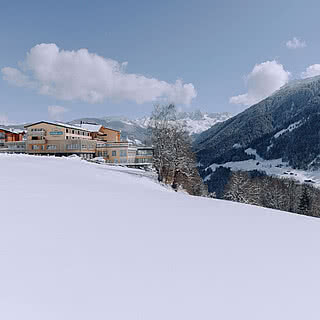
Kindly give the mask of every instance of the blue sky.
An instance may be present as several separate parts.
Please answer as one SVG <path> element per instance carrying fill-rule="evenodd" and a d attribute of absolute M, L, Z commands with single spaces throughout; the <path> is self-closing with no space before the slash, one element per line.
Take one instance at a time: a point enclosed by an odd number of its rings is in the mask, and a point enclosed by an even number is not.
<path fill-rule="evenodd" d="M 12 1 L 0 4 L 0 36 L 1 40 L 0 61 L 1 76 L 0 83 L 0 122 L 20 122 L 59 117 L 64 121 L 87 116 L 98 117 L 112 115 L 135 117 L 149 114 L 155 101 L 173 101 L 184 110 L 200 109 L 211 112 L 238 112 L 276 89 L 291 79 L 320 74 L 320 42 L 318 32 L 320 25 L 319 19 L 320 5 L 319 1 L 200 1 L 104 1 Z M 27 53 L 38 44 L 53 44 L 50 49 L 60 61 L 45 74 L 43 67 L 48 67 L 48 46 L 39 47 L 26 59 Z M 300 40 L 297 48 L 288 48 L 287 42 L 295 37 Z M 105 75 L 114 63 L 117 71 L 112 70 L 109 78 Z M 87 48 L 87 54 L 77 50 Z M 230 97 L 239 96 L 230 101 Z M 69 79 L 77 79 L 76 83 Z"/>

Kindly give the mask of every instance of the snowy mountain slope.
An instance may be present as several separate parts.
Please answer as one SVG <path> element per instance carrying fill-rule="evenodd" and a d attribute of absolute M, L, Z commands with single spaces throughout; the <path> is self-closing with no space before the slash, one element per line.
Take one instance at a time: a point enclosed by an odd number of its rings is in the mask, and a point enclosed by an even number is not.
<path fill-rule="evenodd" d="M 227 112 L 219 113 L 212 113 L 202 112 L 200 110 L 193 112 L 179 112 L 177 115 L 177 122 L 186 125 L 187 130 L 189 131 L 190 135 L 198 134 L 210 128 L 217 123 L 225 121 L 233 116 L 232 114 Z M 142 127 L 147 128 L 150 121 L 150 117 L 139 118 L 141 119 L 131 120 L 131 122 L 139 125 Z"/>
<path fill-rule="evenodd" d="M 136 320 L 146 319 L 159 320 L 266 319 L 318 319 L 318 307 L 320 278 L 318 274 L 319 257 L 318 248 L 320 237 L 320 220 L 257 207 L 210 199 L 193 197 L 171 191 L 135 171 L 124 172 L 105 166 L 68 158 L 40 157 L 12 155 L 0 155 L 0 195 L 1 199 L 0 226 L 0 318 L 8 320 L 85 320 L 89 319 Z"/>
<path fill-rule="evenodd" d="M 288 178 L 296 180 L 301 183 L 308 183 L 316 187 L 320 187 L 320 170 L 305 170 L 295 169 L 290 166 L 287 162 L 285 162 L 280 158 L 278 159 L 266 160 L 262 158 L 257 154 L 256 150 L 248 148 L 245 152 L 249 154 L 255 155 L 255 159 L 251 159 L 247 160 L 239 161 L 228 162 L 223 164 L 213 164 L 209 166 L 214 172 L 218 167 L 222 166 L 226 168 L 229 168 L 233 171 L 250 171 L 257 170 L 262 171 L 271 176 L 283 178 Z M 210 174 L 204 177 L 204 181 L 211 180 L 211 174 Z"/>
<path fill-rule="evenodd" d="M 262 158 L 269 160 L 281 158 L 295 168 L 307 170 L 320 168 L 320 145 L 319 141 L 320 127 L 320 76 L 290 83 L 262 101 L 252 106 L 241 113 L 222 123 L 217 124 L 197 137 L 194 146 L 201 164 L 206 167 L 212 164 L 223 163 L 249 159 L 244 151 L 249 148 L 255 149 Z M 238 148 L 233 147 L 238 144 Z"/>
<path fill-rule="evenodd" d="M 146 117 L 134 119 L 130 119 L 123 117 L 105 117 L 101 118 L 83 118 L 74 120 L 69 123 L 73 124 L 80 123 L 80 121 L 93 122 L 118 130 L 121 130 L 122 134 L 122 138 L 133 140 L 137 139 L 142 142 L 149 139 L 150 134 L 147 130 L 150 122 L 150 117 Z M 182 112 L 178 113 L 178 119 L 177 121 L 185 125 L 187 130 L 189 131 L 190 135 L 198 134 L 208 129 L 217 123 L 228 119 L 232 116 L 229 112 L 219 113 L 207 113 L 199 111 L 194 112 Z"/>

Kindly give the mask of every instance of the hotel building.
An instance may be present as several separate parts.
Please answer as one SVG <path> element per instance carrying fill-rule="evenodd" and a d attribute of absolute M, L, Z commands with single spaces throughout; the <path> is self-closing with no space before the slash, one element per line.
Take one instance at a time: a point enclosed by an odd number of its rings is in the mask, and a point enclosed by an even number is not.
<path fill-rule="evenodd" d="M 80 127 L 57 122 L 42 121 L 27 125 L 26 124 L 27 134 L 26 152 L 29 154 L 39 154 L 48 155 L 67 156 L 73 154 L 89 159 L 95 157 L 96 141 L 90 136 L 90 131 Z"/>

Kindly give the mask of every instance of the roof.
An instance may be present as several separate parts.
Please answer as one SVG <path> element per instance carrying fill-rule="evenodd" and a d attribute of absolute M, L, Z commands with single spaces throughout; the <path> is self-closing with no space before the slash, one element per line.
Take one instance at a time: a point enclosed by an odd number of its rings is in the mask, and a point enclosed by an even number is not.
<path fill-rule="evenodd" d="M 17 129 L 18 130 L 10 128 L 6 128 L 0 127 L 0 131 L 1 130 L 12 133 L 16 134 L 23 133 L 23 130 Z"/>
<path fill-rule="evenodd" d="M 79 124 L 80 127 L 92 132 L 97 132 L 101 129 L 102 125 L 96 124 L 80 123 L 82 124 Z"/>
<path fill-rule="evenodd" d="M 103 125 L 103 128 L 113 131 L 121 133 L 121 130 L 111 129 L 113 128 L 105 127 Z"/>
<path fill-rule="evenodd" d="M 94 123 L 81 123 L 76 125 L 82 127 L 80 128 L 85 128 L 90 131 L 93 132 L 99 132 L 101 128 L 102 128 L 113 131 L 118 132 L 122 132 L 119 130 L 113 129 L 105 126 Z"/>
<path fill-rule="evenodd" d="M 72 129 L 81 130 L 85 131 L 90 132 L 90 130 L 88 130 L 79 126 L 75 125 L 70 125 L 65 123 L 55 122 L 48 121 L 42 120 L 44 121 L 40 121 L 26 125 L 25 124 L 25 128 L 27 128 L 34 125 L 42 123 L 52 124 L 51 125 L 63 127 Z"/>

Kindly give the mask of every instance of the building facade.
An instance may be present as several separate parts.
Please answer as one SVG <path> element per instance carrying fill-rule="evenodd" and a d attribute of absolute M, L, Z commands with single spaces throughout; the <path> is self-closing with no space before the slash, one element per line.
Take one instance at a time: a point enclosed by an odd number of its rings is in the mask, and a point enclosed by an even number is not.
<path fill-rule="evenodd" d="M 3 147 L 4 147 L 5 142 L 9 142 L 22 141 L 24 136 L 24 132 L 20 130 L 20 131 L 12 129 L 10 129 L 0 128 L 0 146 Z"/>
<path fill-rule="evenodd" d="M 135 163 L 140 164 L 150 164 L 150 166 L 153 162 L 153 147 L 140 147 L 142 146 L 138 147 L 137 148 L 135 159 Z"/>
<path fill-rule="evenodd" d="M 96 141 L 91 138 L 90 131 L 79 127 L 55 122 L 42 121 L 25 126 L 27 130 L 26 151 L 29 154 L 39 154 L 48 155 L 67 156 L 73 154 L 89 159 L 95 157 Z"/>
<path fill-rule="evenodd" d="M 11 153 L 9 154 L 16 153 L 26 153 L 26 141 L 10 141 L 4 143 L 4 147 L 1 147 L 0 150 L 1 153 Z"/>
<path fill-rule="evenodd" d="M 25 126 L 27 133 L 24 137 L 22 132 L 15 132 L 14 130 L 0 129 L 0 152 L 11 153 L 24 153 L 36 155 L 44 155 L 67 156 L 74 154 L 86 159 L 91 159 L 95 157 L 102 157 L 108 163 L 113 164 L 133 166 L 147 166 L 152 164 L 153 154 L 153 147 L 135 146 L 129 142 L 120 140 L 120 131 L 104 127 L 96 124 L 82 123 L 78 125 L 71 125 L 63 123 L 46 121 L 40 121 Z"/>
<path fill-rule="evenodd" d="M 137 148 L 131 145 L 130 143 L 126 142 L 105 142 L 99 141 L 101 142 L 97 142 L 96 152 L 96 156 L 99 157 L 103 157 L 107 163 L 120 164 L 125 164 L 134 163 L 135 161 L 136 152 Z"/>

